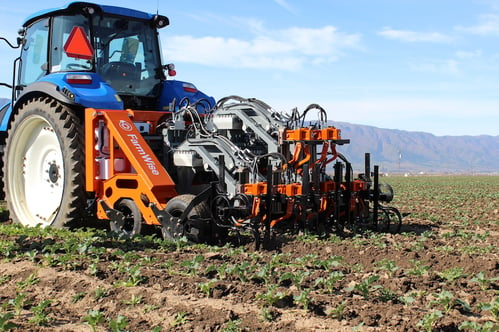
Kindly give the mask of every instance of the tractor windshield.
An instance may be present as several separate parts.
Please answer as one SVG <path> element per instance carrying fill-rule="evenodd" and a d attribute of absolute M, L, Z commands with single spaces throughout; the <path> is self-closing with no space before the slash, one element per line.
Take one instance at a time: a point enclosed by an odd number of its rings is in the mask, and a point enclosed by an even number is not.
<path fill-rule="evenodd" d="M 157 94 L 157 88 L 162 76 L 161 63 L 156 30 L 149 22 L 127 18 L 103 15 L 97 15 L 91 18 L 78 14 L 54 17 L 52 39 L 51 72 L 66 71 L 95 71 L 121 95 L 140 96 L 153 96 Z M 75 27 L 81 27 L 86 35 L 93 40 L 92 45 L 94 53 L 93 59 L 78 58 L 65 51 L 61 45 L 65 45 Z"/>
<path fill-rule="evenodd" d="M 161 77 L 161 66 L 156 31 L 148 22 L 142 21 L 102 16 L 94 18 L 93 27 L 97 71 L 118 93 L 143 96 L 153 95 L 155 88 Z"/>

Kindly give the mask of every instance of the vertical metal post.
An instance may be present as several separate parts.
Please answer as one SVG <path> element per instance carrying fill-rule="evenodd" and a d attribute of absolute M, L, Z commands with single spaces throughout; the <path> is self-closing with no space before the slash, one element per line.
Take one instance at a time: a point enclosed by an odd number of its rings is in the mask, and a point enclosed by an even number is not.
<path fill-rule="evenodd" d="M 221 154 L 218 159 L 219 163 L 219 176 L 218 174 L 219 182 L 219 188 L 221 192 L 225 193 L 226 191 L 225 172 L 225 163 L 224 156 L 225 155 Z"/>
<path fill-rule="evenodd" d="M 339 162 L 336 162 L 334 166 L 334 171 L 335 193 L 335 218 L 337 223 L 340 223 L 340 215 L 341 209 L 340 211 L 341 199 L 341 188 L 342 174 L 342 170 L 343 164 Z"/>
<path fill-rule="evenodd" d="M 379 189 L 378 191 L 379 183 L 379 166 L 375 164 L 374 169 L 374 174 L 373 195 L 373 225 L 377 228 L 378 215 L 379 203 Z"/>
<path fill-rule="evenodd" d="M 267 189 L 265 203 L 266 201 L 266 215 L 264 235 L 264 247 L 270 245 L 270 224 L 272 220 L 272 206 L 273 184 L 273 167 L 271 162 L 269 159 L 267 166 Z"/>
<path fill-rule="evenodd" d="M 351 183 L 352 167 L 350 162 L 346 162 L 345 179 L 346 189 L 344 194 L 345 196 L 345 200 L 347 203 L 347 224 L 351 225 L 351 218 L 352 214 L 350 213 L 351 187 Z"/>
<path fill-rule="evenodd" d="M 364 173 L 366 180 L 370 182 L 371 181 L 370 170 L 370 153 L 365 153 L 365 169 Z"/>

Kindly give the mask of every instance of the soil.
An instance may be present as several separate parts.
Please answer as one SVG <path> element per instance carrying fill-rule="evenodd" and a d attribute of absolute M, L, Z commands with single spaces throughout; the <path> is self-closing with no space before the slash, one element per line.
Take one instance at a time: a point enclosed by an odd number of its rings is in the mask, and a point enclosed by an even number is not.
<path fill-rule="evenodd" d="M 439 331 L 474 330 L 489 326 L 498 328 L 499 288 L 499 177 L 420 177 L 390 179 L 398 196 L 390 205 L 398 207 L 405 217 L 401 233 L 352 232 L 320 238 L 312 235 L 279 235 L 272 250 L 255 250 L 249 236 L 243 238 L 243 244 L 230 243 L 224 246 L 173 244 L 149 236 L 132 239 L 112 238 L 103 230 L 70 231 L 28 230 L 4 223 L 0 227 L 0 330 L 26 331 L 140 331 Z M 49 301 L 41 312 L 35 309 L 45 300 Z M 2 325 L 2 317 L 12 325 Z"/>

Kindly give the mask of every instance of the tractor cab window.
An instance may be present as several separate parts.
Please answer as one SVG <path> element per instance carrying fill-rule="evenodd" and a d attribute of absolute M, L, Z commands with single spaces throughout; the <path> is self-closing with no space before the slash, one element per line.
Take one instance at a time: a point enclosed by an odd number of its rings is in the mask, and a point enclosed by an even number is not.
<path fill-rule="evenodd" d="M 34 82 L 47 73 L 47 48 L 49 36 L 48 29 L 48 19 L 37 21 L 37 22 L 28 27 L 21 53 L 21 68 L 19 81 L 21 85 L 27 85 Z"/>
<path fill-rule="evenodd" d="M 64 45 L 66 45 L 71 33 L 75 27 L 81 27 L 86 34 L 85 38 L 89 38 L 89 26 L 88 19 L 81 15 L 74 15 L 70 16 L 58 16 L 53 19 L 52 41 L 51 54 L 51 72 L 68 71 L 87 71 L 93 68 L 91 59 L 84 59 L 68 55 L 64 49 Z"/>
<path fill-rule="evenodd" d="M 119 94 L 139 96 L 153 96 L 156 90 L 155 88 L 160 81 L 158 73 L 161 67 L 156 32 L 148 22 L 103 16 L 94 18 L 94 39 L 95 43 L 97 71 Z"/>

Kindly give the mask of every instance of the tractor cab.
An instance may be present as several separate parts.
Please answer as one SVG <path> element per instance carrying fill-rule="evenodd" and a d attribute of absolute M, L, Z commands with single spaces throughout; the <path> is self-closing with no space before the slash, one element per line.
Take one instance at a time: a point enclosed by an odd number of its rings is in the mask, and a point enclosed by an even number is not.
<path fill-rule="evenodd" d="M 108 108 L 118 109 L 167 110 L 170 104 L 186 98 L 193 101 L 203 98 L 209 99 L 210 106 L 214 106 L 214 101 L 189 85 L 189 89 L 184 89 L 185 82 L 166 81 L 165 69 L 173 76 L 172 65 L 162 65 L 158 30 L 170 24 L 168 18 L 160 15 L 155 15 L 124 8 L 80 2 L 75 2 L 61 9 L 40 12 L 28 18 L 23 26 L 22 35 L 22 47 L 17 80 L 17 92 L 15 98 L 22 96 L 31 84 L 42 81 L 57 86 L 55 89 L 63 94 L 64 99 L 69 99 L 86 107 L 92 107 L 92 98 L 98 98 L 101 106 L 107 102 Z"/>

